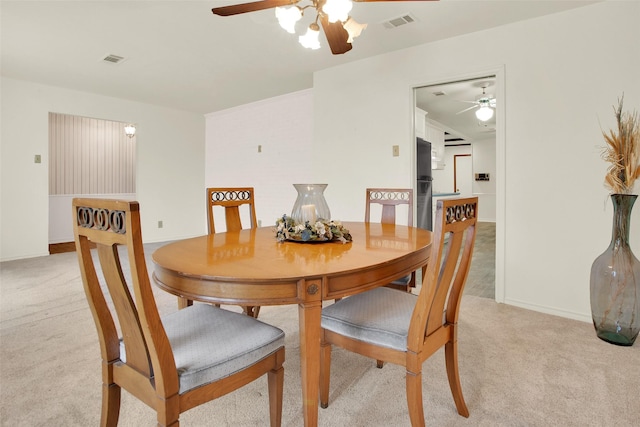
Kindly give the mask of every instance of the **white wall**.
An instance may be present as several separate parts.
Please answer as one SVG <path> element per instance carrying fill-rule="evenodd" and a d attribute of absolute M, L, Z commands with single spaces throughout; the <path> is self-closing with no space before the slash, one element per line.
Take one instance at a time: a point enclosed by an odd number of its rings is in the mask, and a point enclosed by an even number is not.
<path fill-rule="evenodd" d="M 496 184 L 497 175 L 496 170 L 496 142 L 494 137 L 490 139 L 480 140 L 474 141 L 472 146 L 473 180 L 472 182 L 473 194 L 479 198 L 479 221 L 496 222 L 496 193 L 497 189 Z M 475 181 L 475 173 L 489 173 L 490 181 Z"/>
<path fill-rule="evenodd" d="M 0 260 L 48 255 L 48 113 L 53 112 L 120 121 L 137 123 L 137 183 L 136 196 L 141 205 L 141 213 L 143 236 L 146 242 L 172 240 L 206 233 L 206 219 L 202 196 L 204 177 L 204 119 L 202 115 L 123 100 L 5 78 L 1 79 L 1 141 Z M 34 164 L 35 154 L 42 154 L 42 163 Z M 157 229 L 157 220 L 163 220 L 165 228 Z"/>
<path fill-rule="evenodd" d="M 570 11 L 415 47 L 317 72 L 314 76 L 314 144 L 316 148 L 340 154 L 345 161 L 321 166 L 314 162 L 316 179 L 325 179 L 334 190 L 332 207 L 345 219 L 359 219 L 365 206 L 352 196 L 363 192 L 366 185 L 408 186 L 412 185 L 411 158 L 413 106 L 412 88 L 496 71 L 498 75 L 497 89 L 503 103 L 497 118 L 497 277 L 496 288 L 498 300 L 537 310 L 590 321 L 589 296 L 589 275 L 591 263 L 609 244 L 613 209 L 602 184 L 607 165 L 600 159 L 601 129 L 613 126 L 612 106 L 623 91 L 627 107 L 640 107 L 640 55 L 636 54 L 640 31 L 636 21 L 640 13 L 640 2 L 604 2 Z M 632 221 L 632 248 L 640 255 L 640 208 L 636 207 Z M 400 144 L 400 157 L 391 157 L 391 144 Z"/>
<path fill-rule="evenodd" d="M 207 187 L 254 187 L 255 191 L 257 219 L 264 226 L 275 225 L 276 218 L 285 214 L 290 215 L 297 193 L 292 183 L 311 183 L 311 164 L 317 162 L 323 163 L 332 161 L 331 153 L 312 151 L 313 121 L 313 90 L 305 90 L 206 115 L 206 162 L 205 181 Z M 242 217 L 243 226 L 249 225 L 244 211 Z M 331 210 L 330 189 L 325 194 Z M 216 219 L 216 231 L 225 224 Z M 205 202 L 204 189 L 201 202 Z"/>

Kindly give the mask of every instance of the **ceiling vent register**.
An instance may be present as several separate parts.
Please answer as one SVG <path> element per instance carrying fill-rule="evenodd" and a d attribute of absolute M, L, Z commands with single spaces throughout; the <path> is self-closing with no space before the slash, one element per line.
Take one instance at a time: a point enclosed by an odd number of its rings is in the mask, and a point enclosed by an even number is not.
<path fill-rule="evenodd" d="M 409 14 L 404 14 L 404 15 L 391 19 L 387 21 L 383 22 L 383 26 L 388 29 L 391 29 L 416 22 L 417 20 L 413 15 Z"/>
<path fill-rule="evenodd" d="M 101 59 L 105 62 L 117 64 L 123 61 L 124 61 L 125 58 L 117 55 L 109 54 L 104 57 Z"/>

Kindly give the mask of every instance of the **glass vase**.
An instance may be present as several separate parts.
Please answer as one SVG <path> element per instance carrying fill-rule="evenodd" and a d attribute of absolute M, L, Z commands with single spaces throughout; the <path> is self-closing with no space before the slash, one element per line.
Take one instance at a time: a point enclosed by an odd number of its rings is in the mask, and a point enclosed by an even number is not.
<path fill-rule="evenodd" d="M 617 345 L 632 346 L 640 331 L 640 262 L 634 255 L 629 245 L 631 211 L 638 195 L 620 194 L 611 194 L 614 210 L 612 236 L 610 244 L 606 251 L 596 258 L 592 265 L 590 279 L 590 291 L 592 318 L 597 336 L 603 340 Z"/>
<path fill-rule="evenodd" d="M 324 197 L 324 191 L 328 184 L 293 184 L 298 193 L 297 198 L 294 204 L 291 214 L 292 219 L 298 224 L 303 224 L 307 222 L 313 223 L 322 218 L 328 222 L 331 218 L 330 210 Z"/>

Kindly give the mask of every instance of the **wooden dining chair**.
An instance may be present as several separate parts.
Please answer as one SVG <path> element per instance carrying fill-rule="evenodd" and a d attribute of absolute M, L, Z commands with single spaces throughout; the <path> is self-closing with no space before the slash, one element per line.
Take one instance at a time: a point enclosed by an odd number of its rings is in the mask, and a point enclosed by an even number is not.
<path fill-rule="evenodd" d="M 381 218 L 380 223 L 387 224 L 396 224 L 396 219 L 397 207 L 405 205 L 408 211 L 407 222 L 407 226 L 413 226 L 413 189 L 391 188 L 366 188 L 366 197 L 365 222 L 370 222 L 372 205 L 380 205 L 381 209 Z M 416 286 L 416 275 L 413 271 L 411 274 L 403 277 L 386 285 L 388 287 L 409 292 Z"/>
<path fill-rule="evenodd" d="M 207 205 L 208 233 L 213 235 L 216 231 L 215 226 L 215 211 L 218 207 L 223 212 L 226 226 L 226 231 L 238 231 L 243 229 L 241 218 L 241 207 L 247 207 L 250 224 L 250 228 L 257 228 L 257 224 L 255 208 L 254 187 L 226 187 L 224 188 L 206 188 Z M 260 310 L 260 306 L 242 306 L 244 313 L 252 317 L 257 318 Z M 179 306 L 191 305 L 192 301 L 179 297 Z"/>
<path fill-rule="evenodd" d="M 247 316 L 202 303 L 160 317 L 147 271 L 142 241 L 139 202 L 98 199 L 76 199 L 72 201 L 75 242 L 84 288 L 97 330 L 102 358 L 102 403 L 101 426 L 116 426 L 119 418 L 121 388 L 157 411 L 157 426 L 179 426 L 179 415 L 185 411 L 229 393 L 267 374 L 271 427 L 280 426 L 281 422 L 285 355 L 283 331 Z M 91 242 L 97 246 L 96 257 L 92 256 Z"/>
<path fill-rule="evenodd" d="M 471 262 L 476 233 L 477 208 L 478 197 L 438 200 L 434 236 L 428 265 L 423 271 L 425 279 L 418 295 L 397 291 L 382 287 L 351 296 L 322 309 L 321 330 L 320 405 L 325 409 L 328 405 L 330 378 L 331 348 L 335 345 L 365 356 L 404 366 L 406 370 L 406 386 L 408 410 L 412 427 L 425 426 L 422 393 L 422 363 L 444 345 L 446 367 L 449 384 L 458 413 L 466 418 L 470 415 L 464 399 L 460 382 L 458 364 L 458 318 L 461 298 Z"/>
<path fill-rule="evenodd" d="M 236 188 L 207 188 L 207 203 L 208 233 L 213 234 L 216 232 L 215 227 L 215 218 L 214 211 L 216 206 L 224 208 L 224 214 L 227 231 L 238 231 L 242 229 L 241 214 L 240 208 L 246 205 L 248 208 L 248 212 L 250 223 L 250 228 L 257 228 L 257 224 L 255 208 L 254 191 L 253 187 L 238 187 Z"/>

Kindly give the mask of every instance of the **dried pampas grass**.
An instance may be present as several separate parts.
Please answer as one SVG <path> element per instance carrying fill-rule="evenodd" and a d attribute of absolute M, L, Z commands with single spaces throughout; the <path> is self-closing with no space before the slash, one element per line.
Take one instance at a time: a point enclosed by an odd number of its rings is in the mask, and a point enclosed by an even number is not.
<path fill-rule="evenodd" d="M 603 131 L 603 135 L 607 145 L 603 148 L 602 158 L 610 164 L 605 177 L 605 185 L 611 190 L 613 194 L 631 194 L 633 190 L 635 180 L 640 178 L 640 120 L 637 112 L 630 113 L 622 111 L 624 95 L 619 100 L 618 107 L 614 109 L 617 122 L 617 131 L 612 129 L 607 133 Z"/>

